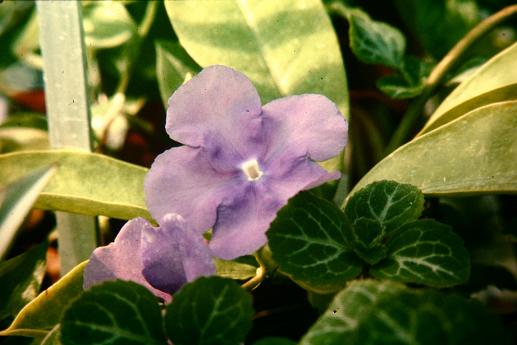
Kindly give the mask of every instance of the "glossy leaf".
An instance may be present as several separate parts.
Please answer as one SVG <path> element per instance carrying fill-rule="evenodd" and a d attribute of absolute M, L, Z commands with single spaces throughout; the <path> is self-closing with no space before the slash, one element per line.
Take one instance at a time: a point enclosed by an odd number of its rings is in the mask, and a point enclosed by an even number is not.
<path fill-rule="evenodd" d="M 64 345 L 83 344 L 104 344 L 108 343 L 154 345 L 165 345 L 166 341 L 162 325 L 162 318 L 157 298 L 145 287 L 129 281 L 110 281 L 93 287 L 86 291 L 68 307 L 63 316 L 61 324 L 61 340 Z"/>
<path fill-rule="evenodd" d="M 105 2 L 104 1 L 88 3 L 84 8 L 83 13 L 83 25 L 85 33 L 85 42 L 87 46 L 95 49 L 110 48 L 121 45 L 129 40 L 132 36 L 136 34 L 137 29 L 133 20 L 124 6 L 118 2 Z"/>
<path fill-rule="evenodd" d="M 55 174 L 56 170 L 56 166 L 47 166 L 34 171 L 10 184 L 2 190 L 0 190 L 0 236 L 2 240 L 0 243 L 0 259 L 6 255 L 19 227 L 31 209 L 34 203 L 43 189 Z"/>
<path fill-rule="evenodd" d="M 402 225 L 419 217 L 423 209 L 424 199 L 423 195 L 417 187 L 407 184 L 403 184 L 387 180 L 382 180 L 370 184 L 360 190 L 350 198 L 345 208 L 345 213 L 354 225 L 362 218 L 364 218 L 378 222 L 381 226 L 385 227 L 385 231 L 389 233 L 395 230 Z M 360 231 L 361 229 L 355 230 Z"/>
<path fill-rule="evenodd" d="M 22 336 L 45 337 L 58 325 L 65 310 L 71 302 L 83 292 L 83 271 L 87 262 L 85 261 L 76 267 L 47 289 L 41 293 L 21 310 L 12 323 L 6 330 L 0 332 L 0 336 Z"/>
<path fill-rule="evenodd" d="M 0 300 L 0 320 L 10 316 L 14 317 L 23 307 L 38 295 L 45 271 L 47 243 L 43 243 L 20 255 L 9 260 L 0 263 L 0 296 L 3 296 Z"/>
<path fill-rule="evenodd" d="M 184 286 L 179 292 L 174 295 L 172 303 L 168 305 L 165 320 L 167 334 L 175 345 L 196 345 L 201 344 L 220 345 L 236 345 L 242 343 L 248 331 L 251 327 L 251 320 L 253 313 L 251 296 L 235 282 L 229 279 L 214 276 L 200 278 Z"/>
<path fill-rule="evenodd" d="M 332 25 L 320 0 L 293 0 L 235 1 L 231 0 L 217 1 L 166 1 L 165 5 L 173 27 L 182 45 L 197 63 L 203 67 L 216 64 L 222 64 L 233 68 L 247 75 L 258 89 L 264 103 L 281 96 L 306 93 L 318 93 L 326 96 L 336 103 L 343 114 L 348 117 L 348 105 L 345 73 L 339 47 Z"/>
<path fill-rule="evenodd" d="M 361 281 L 355 282 L 338 294 L 328 309 L 302 339 L 300 345 L 349 345 L 363 345 L 410 344 L 415 345 L 448 344 L 454 345 L 471 344 L 487 345 L 510 344 L 508 336 L 503 330 L 501 323 L 480 304 L 456 295 L 451 295 L 429 290 L 413 290 L 392 282 Z"/>
<path fill-rule="evenodd" d="M 378 262 L 382 259 L 386 257 L 387 253 L 386 239 L 387 235 L 386 231 L 386 227 L 377 221 L 363 217 L 357 219 L 354 225 L 346 232 L 349 245 L 355 252 L 358 256 L 371 265 L 372 265 Z"/>
<path fill-rule="evenodd" d="M 453 232 L 449 226 L 430 220 L 419 220 L 403 225 L 388 243 L 389 253 L 387 258 L 372 268 L 369 272 L 375 277 L 381 279 L 388 279 L 411 283 L 417 283 L 435 287 L 448 287 L 463 283 L 468 280 L 470 271 L 470 258 L 461 238 Z"/>
<path fill-rule="evenodd" d="M 386 65 L 397 69 L 402 67 L 406 43 L 405 38 L 401 32 L 396 28 L 388 24 L 371 19 L 367 13 L 357 8 L 350 8 L 338 2 L 335 2 L 329 7 L 339 14 L 347 18 L 349 25 L 349 35 L 350 47 L 359 60 L 365 63 Z"/>
<path fill-rule="evenodd" d="M 419 135 L 426 133 L 463 115 L 470 111 L 485 105 L 504 101 L 517 100 L 517 42 L 511 46 L 495 56 L 487 62 L 466 80 L 461 83 L 439 106 L 428 121 L 422 130 Z"/>
<path fill-rule="evenodd" d="M 505 192 L 517 193 L 517 137 L 514 132 L 517 125 L 517 102 L 504 102 L 483 107 L 473 111 L 433 131 L 419 137 L 398 149 L 379 163 L 359 181 L 349 195 L 352 195 L 368 184 L 379 180 L 388 179 L 415 185 L 425 194 L 434 195 L 463 195 Z"/>
<path fill-rule="evenodd" d="M 147 219 L 151 218 L 146 209 L 143 194 L 143 181 L 147 169 L 102 155 L 69 150 L 51 150 L 47 151 L 26 151 L 0 155 L 0 185 L 4 186 L 33 170 L 54 163 L 58 164 L 58 171 L 52 180 L 44 189 L 37 201 L 35 207 L 89 215 L 104 215 L 116 218 L 129 219 L 141 216 Z"/>
<path fill-rule="evenodd" d="M 318 198 L 308 193 L 304 193 L 290 200 L 287 206 L 282 209 L 271 225 L 267 233 L 269 245 L 273 255 L 273 259 L 277 262 L 281 271 L 303 287 L 316 292 L 325 293 L 336 291 L 343 287 L 347 281 L 357 276 L 362 271 L 362 264 L 350 248 L 348 244 L 345 232 L 350 231 L 350 223 L 342 212 L 332 203 L 324 199 Z"/>
<path fill-rule="evenodd" d="M 199 68 L 197 65 L 177 42 L 159 41 L 155 43 L 156 55 L 156 74 L 161 97 L 164 105 L 168 106 L 168 100 L 172 94 L 185 80 L 189 75 L 191 76 L 198 72 Z"/>

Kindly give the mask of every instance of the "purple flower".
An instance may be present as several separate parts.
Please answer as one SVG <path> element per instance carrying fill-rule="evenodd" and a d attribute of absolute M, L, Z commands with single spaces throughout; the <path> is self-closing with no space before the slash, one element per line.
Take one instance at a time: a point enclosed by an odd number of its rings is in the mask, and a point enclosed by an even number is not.
<path fill-rule="evenodd" d="M 150 225 L 146 220 L 139 218 L 128 221 L 120 231 L 114 242 L 106 246 L 95 249 L 84 272 L 84 289 L 105 281 L 118 279 L 134 281 L 146 287 L 157 296 L 168 302 L 171 294 L 187 282 L 199 277 L 215 274 L 215 268 L 208 249 L 202 236 L 188 228 L 182 217 L 172 214 L 166 214 L 160 221 L 161 226 L 157 228 Z"/>
<path fill-rule="evenodd" d="M 265 233 L 278 210 L 284 206 L 290 198 L 300 191 L 312 188 L 340 176 L 338 172 L 330 173 L 320 167 L 315 161 L 324 161 L 340 153 L 347 141 L 347 124 L 334 103 L 324 96 L 311 94 L 287 97 L 273 101 L 262 107 L 258 93 L 251 83 L 244 75 L 224 66 L 213 66 L 205 69 L 181 87 L 171 96 L 167 113 L 166 130 L 170 137 L 185 146 L 169 149 L 156 158 L 145 180 L 145 192 L 147 204 L 152 216 L 158 219 L 168 212 L 180 213 L 200 234 L 212 227 L 213 234 L 209 245 L 214 255 L 224 259 L 229 259 L 252 253 L 266 243 Z"/>

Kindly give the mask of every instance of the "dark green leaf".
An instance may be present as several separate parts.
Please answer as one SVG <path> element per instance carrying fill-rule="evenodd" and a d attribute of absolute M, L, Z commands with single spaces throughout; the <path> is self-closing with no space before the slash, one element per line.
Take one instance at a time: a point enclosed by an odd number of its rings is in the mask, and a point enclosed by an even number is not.
<path fill-rule="evenodd" d="M 402 76 L 396 75 L 392 75 L 383 77 L 376 82 L 377 87 L 384 93 L 392 98 L 397 99 L 403 99 L 412 98 L 418 96 L 422 91 L 424 87 L 424 83 L 420 83 L 415 85 L 410 85 Z"/>
<path fill-rule="evenodd" d="M 83 292 L 83 271 L 87 261 L 86 261 L 77 266 L 58 281 L 40 294 L 20 311 L 8 329 L 0 332 L 0 336 L 7 336 L 14 335 L 40 337 L 44 338 L 58 325 L 67 306 Z"/>
<path fill-rule="evenodd" d="M 510 344 L 499 320 L 478 303 L 455 295 L 449 295 L 429 290 L 411 290 L 399 284 L 391 282 L 362 281 L 353 283 L 337 295 L 327 310 L 301 340 L 300 345 L 392 345 L 399 344 L 424 345 L 444 344 L 455 345 L 473 344 L 478 345 L 501 345 Z"/>
<path fill-rule="evenodd" d="M 384 180 L 372 183 L 360 190 L 351 197 L 345 207 L 345 213 L 354 225 L 357 223 L 360 218 L 366 218 L 377 222 L 384 228 L 387 234 L 392 232 L 402 225 L 419 217 L 423 209 L 424 198 L 423 195 L 417 187 L 407 184 L 403 184 L 393 181 Z M 361 231 L 361 228 L 353 229 L 357 232 Z"/>
<path fill-rule="evenodd" d="M 353 226 L 346 232 L 349 245 L 361 258 L 371 265 L 377 263 L 387 255 L 387 248 L 385 244 L 386 236 L 385 226 L 381 225 L 378 221 L 363 217 L 357 219 Z"/>
<path fill-rule="evenodd" d="M 357 276 L 362 271 L 362 264 L 348 245 L 345 232 L 349 230 L 350 224 L 343 213 L 332 203 L 308 193 L 303 193 L 290 200 L 287 206 L 282 209 L 271 225 L 267 233 L 269 245 L 273 254 L 273 258 L 278 264 L 281 271 L 303 287 L 316 292 L 325 293 L 336 291 L 343 287 L 345 282 Z"/>
<path fill-rule="evenodd" d="M 147 219 L 151 219 L 144 202 L 143 179 L 148 169 L 134 165 L 103 155 L 71 150 L 49 150 L 47 151 L 26 151 L 0 155 L 0 186 L 4 186 L 36 169 L 55 163 L 58 165 L 58 171 L 50 182 L 45 188 L 36 202 L 35 207 L 89 215 L 104 215 L 116 218 L 129 219 L 141 216 Z"/>
<path fill-rule="evenodd" d="M 372 20 L 367 13 L 359 9 L 347 7 L 341 3 L 335 2 L 329 7 L 334 11 L 348 19 L 349 23 L 349 34 L 350 46 L 353 52 L 362 62 L 370 64 L 379 64 L 389 66 L 397 69 L 402 67 L 406 43 L 405 38 L 401 32 L 396 28 L 385 23 Z"/>
<path fill-rule="evenodd" d="M 10 316 L 14 316 L 28 303 L 38 295 L 45 271 L 47 243 L 42 244 L 12 259 L 0 263 L 0 320 Z"/>
<path fill-rule="evenodd" d="M 296 343 L 295 342 L 291 340 L 286 338 L 272 337 L 267 337 L 269 338 L 264 338 L 252 344 L 255 345 L 296 345 Z"/>
<path fill-rule="evenodd" d="M 148 290 L 144 287 L 135 283 L 126 281 L 110 281 L 93 287 L 86 291 L 75 301 L 66 310 L 61 323 L 61 340 L 64 345 L 126 344 L 159 345 L 165 345 L 166 341 L 162 325 L 162 318 L 157 298 Z"/>
<path fill-rule="evenodd" d="M 168 103 L 168 100 L 172 94 L 186 79 L 189 75 L 191 76 L 198 72 L 199 68 L 197 65 L 182 47 L 177 42 L 159 41 L 155 43 L 156 55 L 156 72 L 161 98 L 166 107 Z"/>
<path fill-rule="evenodd" d="M 168 335 L 175 345 L 196 345 L 200 344 L 223 345 L 241 344 L 251 326 L 251 319 L 253 315 L 251 296 L 232 280 L 213 276 L 215 277 L 202 277 L 193 282 L 186 285 L 174 296 L 173 301 L 167 308 L 166 317 L 166 327 Z"/>
<path fill-rule="evenodd" d="M 360 189 L 375 181 L 388 179 L 411 184 L 419 188 L 423 193 L 431 195 L 471 195 L 475 194 L 512 193 L 517 192 L 517 136 L 514 131 L 517 126 L 517 101 L 494 103 L 473 111 L 415 139 L 398 149 L 376 165 L 360 180 L 349 194 L 350 198 Z"/>
<path fill-rule="evenodd" d="M 422 284 L 434 287 L 447 287 L 467 282 L 470 271 L 470 261 L 469 254 L 464 247 L 462 239 L 452 231 L 450 226 L 430 220 L 418 220 L 402 226 L 388 243 L 389 252 L 388 257 L 369 271 L 373 276 L 380 279 L 389 279 Z"/>

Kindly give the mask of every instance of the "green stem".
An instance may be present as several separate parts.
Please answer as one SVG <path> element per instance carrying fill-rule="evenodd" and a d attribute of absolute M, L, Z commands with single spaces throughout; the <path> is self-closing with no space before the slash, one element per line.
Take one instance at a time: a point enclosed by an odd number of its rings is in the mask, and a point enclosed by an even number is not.
<path fill-rule="evenodd" d="M 243 288 L 251 291 L 258 287 L 263 280 L 265 279 L 267 270 L 266 269 L 265 265 L 260 257 L 258 254 L 254 256 L 259 264 L 259 267 L 257 268 L 255 276 L 250 279 L 240 286 Z"/>
<path fill-rule="evenodd" d="M 389 154 L 406 141 L 420 118 L 423 108 L 429 97 L 433 94 L 437 87 L 441 85 L 446 75 L 458 62 L 472 45 L 499 24 L 513 15 L 517 14 L 517 5 L 513 5 L 504 8 L 481 22 L 469 32 L 450 50 L 434 68 L 426 81 L 424 89 L 421 95 L 413 102 L 404 115 L 400 124 L 391 139 L 385 151 L 385 155 Z"/>
<path fill-rule="evenodd" d="M 91 152 L 90 117 L 90 111 L 87 93 L 87 79 L 84 37 L 82 26 L 81 3 L 77 1 L 37 1 L 37 7 L 40 24 L 40 42 L 42 51 L 45 80 L 45 93 L 49 131 L 49 140 L 53 148 L 71 147 Z M 96 219 L 92 217 L 61 212 L 56 212 L 56 216 L 59 241 L 59 251 L 61 262 L 61 274 L 65 273 L 78 264 L 88 258 L 97 244 L 96 227 Z M 63 54 L 63 47 L 66 47 L 67 53 Z"/>

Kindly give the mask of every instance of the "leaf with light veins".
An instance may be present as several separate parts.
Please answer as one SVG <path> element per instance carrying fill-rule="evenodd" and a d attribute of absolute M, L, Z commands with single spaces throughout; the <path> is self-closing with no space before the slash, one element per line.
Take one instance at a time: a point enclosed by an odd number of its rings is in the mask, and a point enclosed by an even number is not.
<path fill-rule="evenodd" d="M 280 270 L 304 288 L 321 293 L 326 293 L 336 291 L 343 287 L 345 282 L 357 276 L 362 271 L 362 264 L 348 245 L 345 232 L 351 231 L 351 226 L 346 217 L 337 206 L 326 200 L 317 197 L 309 193 L 303 193 L 290 200 L 288 205 L 281 210 L 267 233 L 274 260 L 278 263 Z"/>
<path fill-rule="evenodd" d="M 462 239 L 452 231 L 449 226 L 430 220 L 419 220 L 406 224 L 401 227 L 388 244 L 388 257 L 372 268 L 369 272 L 375 277 L 381 279 L 389 279 L 422 284 L 434 287 L 447 287 L 467 282 L 470 271 L 470 261 L 468 252 L 464 247 Z"/>

